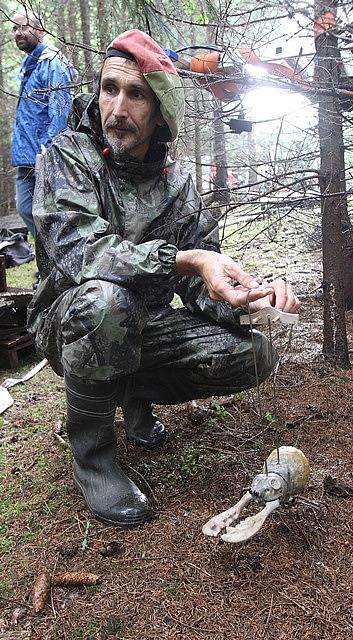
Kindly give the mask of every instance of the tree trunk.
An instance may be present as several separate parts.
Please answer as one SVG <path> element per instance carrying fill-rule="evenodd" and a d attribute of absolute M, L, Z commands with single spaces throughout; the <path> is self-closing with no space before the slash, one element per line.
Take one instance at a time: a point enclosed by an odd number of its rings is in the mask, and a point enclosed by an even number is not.
<path fill-rule="evenodd" d="M 321 195 L 323 258 L 324 325 L 323 355 L 333 364 L 345 368 L 350 368 L 345 319 L 344 273 L 342 243 L 342 218 L 347 215 L 347 203 L 344 174 L 345 169 L 342 124 L 339 99 L 334 95 L 319 95 L 320 175 L 319 179 Z M 316 38 L 317 66 L 317 78 L 319 86 L 331 89 L 338 86 L 340 56 L 335 35 L 330 30 L 321 32 Z M 336 15 L 338 0 L 315 0 L 315 13 L 317 17 L 329 11 Z"/>
<path fill-rule="evenodd" d="M 62 53 L 67 57 L 68 55 L 68 48 L 64 43 L 68 36 L 67 27 L 67 8 L 66 4 L 61 4 L 56 7 L 54 15 L 55 15 L 55 32 L 54 34 L 57 40 L 56 44 Z"/>
<path fill-rule="evenodd" d="M 213 142 L 213 165 L 215 168 L 215 174 L 213 178 L 213 201 L 222 204 L 228 204 L 230 200 L 230 196 L 228 188 L 227 179 L 228 175 L 227 158 L 225 138 L 225 130 L 224 125 L 221 119 L 222 113 L 222 104 L 219 100 L 215 100 L 217 105 L 213 112 L 213 129 L 214 133 Z M 208 43 L 214 43 L 216 39 L 217 30 L 209 24 L 206 29 Z"/>
<path fill-rule="evenodd" d="M 98 0 L 97 5 L 98 37 L 99 35 L 99 46 L 102 51 L 106 51 L 105 50 L 112 39 L 109 34 L 110 28 L 111 10 L 109 0 Z"/>
<path fill-rule="evenodd" d="M 68 30 L 70 42 L 74 43 L 75 42 L 80 41 L 80 36 L 78 36 L 77 25 L 77 6 L 75 0 L 69 0 L 68 7 Z M 78 70 L 80 69 L 79 51 L 78 47 L 72 46 L 70 49 L 70 60 L 75 68 Z"/>
<path fill-rule="evenodd" d="M 343 258 L 343 265 L 344 271 L 343 275 L 344 281 L 345 303 L 346 309 L 353 309 L 353 227 L 349 216 L 348 209 L 342 213 L 342 236 Z"/>
<path fill-rule="evenodd" d="M 194 109 L 193 118 L 195 126 L 194 133 L 194 143 L 195 165 L 196 187 L 198 192 L 201 193 L 203 189 L 202 162 L 202 142 L 201 123 L 199 118 L 200 110 L 199 88 L 195 86 L 193 90 L 194 104 Z M 195 46 L 197 42 L 197 35 L 194 23 L 193 25 L 190 25 L 190 43 L 191 41 Z"/>
<path fill-rule="evenodd" d="M 252 131 L 247 134 L 248 150 L 248 185 L 255 185 L 258 181 L 258 176 L 254 167 L 256 163 L 256 146 L 253 133 Z"/>
<path fill-rule="evenodd" d="M 0 216 L 6 215 L 15 206 L 14 199 L 14 171 L 11 166 L 11 153 L 10 132 L 12 127 L 10 120 L 8 99 L 5 95 L 1 93 L 1 88 L 5 89 L 4 82 L 4 75 L 3 71 L 4 67 L 2 40 L 1 25 L 0 23 L 0 99 L 2 106 L 0 113 L 0 128 L 2 133 L 0 137 Z"/>
<path fill-rule="evenodd" d="M 202 168 L 202 139 L 201 124 L 199 118 L 197 117 L 200 111 L 199 101 L 198 94 L 198 90 L 196 87 L 194 90 L 195 114 L 196 112 L 195 125 L 195 132 L 194 136 L 195 150 L 196 176 L 196 187 L 198 192 L 201 193 L 203 189 Z"/>
<path fill-rule="evenodd" d="M 213 180 L 214 184 L 214 196 L 213 200 L 223 204 L 229 204 L 230 198 L 227 181 L 228 172 L 227 169 L 227 158 L 225 140 L 225 134 L 224 125 L 221 119 L 221 105 L 213 111 L 214 119 L 214 148 L 213 146 L 214 157 L 215 175 Z"/>
<path fill-rule="evenodd" d="M 85 67 L 82 80 L 88 81 L 92 80 L 94 74 L 93 65 L 92 53 L 90 49 L 92 45 L 91 31 L 90 18 L 90 8 L 88 0 L 79 0 L 80 12 L 82 31 L 82 42 L 87 48 L 83 48 L 84 56 L 84 61 Z"/>

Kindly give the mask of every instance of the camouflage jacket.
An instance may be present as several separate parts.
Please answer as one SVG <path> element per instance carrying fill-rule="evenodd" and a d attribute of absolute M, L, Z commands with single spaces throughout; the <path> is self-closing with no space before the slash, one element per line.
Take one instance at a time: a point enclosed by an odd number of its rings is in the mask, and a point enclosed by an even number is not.
<path fill-rule="evenodd" d="M 176 291 L 191 311 L 206 314 L 216 322 L 235 324 L 239 313 L 226 303 L 212 301 L 199 277 L 180 277 L 175 270 L 176 251 L 197 248 L 219 251 L 217 219 L 204 207 L 190 175 L 176 162 L 166 158 L 166 146 L 159 144 L 144 164 L 129 157 L 116 159 L 114 153 L 104 156 L 98 109 L 94 96 L 82 95 L 75 99 L 71 127 L 58 136 L 38 163 L 33 212 L 37 233 L 37 262 L 43 281 L 35 293 L 29 309 L 28 324 L 30 332 L 39 331 L 52 304 L 69 289 L 92 279 L 105 280 L 138 292 L 145 300 L 147 306 L 160 306 L 170 303 Z"/>

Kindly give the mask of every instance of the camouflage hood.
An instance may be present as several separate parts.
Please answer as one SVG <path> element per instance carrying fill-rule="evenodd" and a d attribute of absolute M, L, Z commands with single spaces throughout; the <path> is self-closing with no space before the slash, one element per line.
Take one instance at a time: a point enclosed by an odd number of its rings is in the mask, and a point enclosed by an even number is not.
<path fill-rule="evenodd" d="M 159 139 L 165 142 L 172 141 L 177 138 L 184 115 L 185 102 L 183 85 L 175 67 L 163 50 L 151 37 L 139 30 L 134 29 L 125 32 L 114 39 L 106 50 L 114 49 L 128 54 L 133 57 L 145 79 L 159 100 L 161 113 L 166 123 L 162 138 L 159 134 Z"/>

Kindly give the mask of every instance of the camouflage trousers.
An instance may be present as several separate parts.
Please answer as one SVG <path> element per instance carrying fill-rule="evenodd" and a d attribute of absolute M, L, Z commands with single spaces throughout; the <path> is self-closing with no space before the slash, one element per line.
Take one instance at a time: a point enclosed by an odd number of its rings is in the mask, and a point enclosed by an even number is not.
<path fill-rule="evenodd" d="M 37 337 L 37 345 L 40 352 L 47 357 L 54 370 L 61 376 L 64 371 L 71 375 L 91 382 L 117 379 L 121 398 L 131 397 L 147 399 L 159 404 L 170 404 L 183 402 L 193 399 L 238 392 L 256 385 L 254 355 L 256 359 L 259 381 L 264 380 L 270 373 L 277 358 L 270 348 L 267 337 L 255 330 L 252 337 L 248 329 L 217 325 L 204 316 L 193 314 L 184 308 L 174 309 L 168 305 L 161 308 L 147 308 L 142 297 L 137 293 L 106 281 L 92 280 L 80 286 L 68 290 L 53 304 Z"/>

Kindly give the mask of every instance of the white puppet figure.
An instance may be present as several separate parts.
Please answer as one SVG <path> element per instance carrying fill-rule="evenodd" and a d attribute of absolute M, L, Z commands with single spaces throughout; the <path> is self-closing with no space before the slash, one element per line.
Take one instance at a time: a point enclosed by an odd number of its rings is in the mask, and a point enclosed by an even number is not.
<path fill-rule="evenodd" d="M 301 492 L 309 479 L 310 471 L 309 463 L 302 451 L 292 446 L 283 446 L 272 451 L 265 462 L 262 473 L 256 475 L 249 489 L 235 506 L 211 518 L 203 527 L 202 531 L 205 535 L 216 537 L 225 528 L 226 532 L 221 535 L 222 540 L 235 543 L 247 540 L 258 532 L 271 512 L 283 504 L 289 502 L 294 495 Z M 264 508 L 254 515 L 248 517 L 233 527 L 232 523 L 240 517 L 242 511 L 252 500 Z"/>

